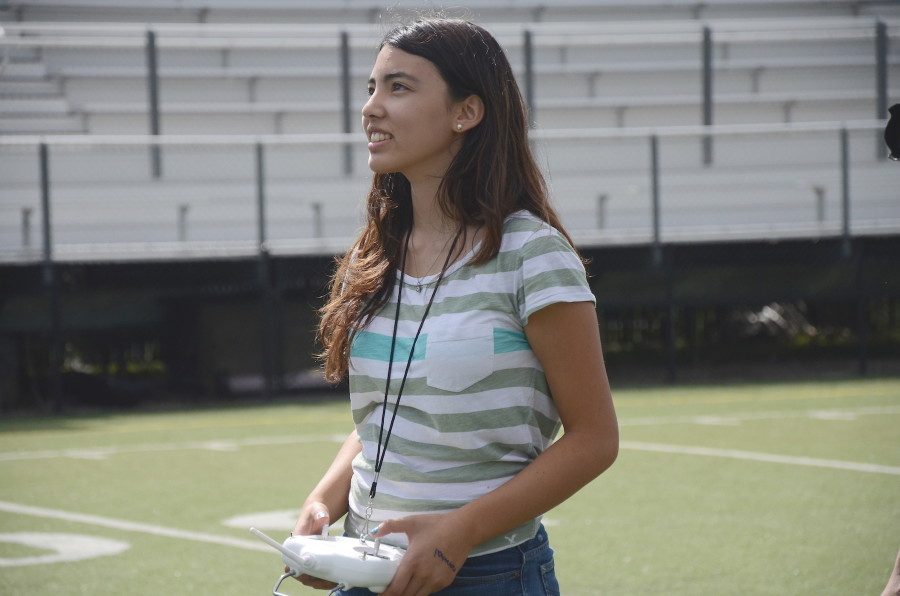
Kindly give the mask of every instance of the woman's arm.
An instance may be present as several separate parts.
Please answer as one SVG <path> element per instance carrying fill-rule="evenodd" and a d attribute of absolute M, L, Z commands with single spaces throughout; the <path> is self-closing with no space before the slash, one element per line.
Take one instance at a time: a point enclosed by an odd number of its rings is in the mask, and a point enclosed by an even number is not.
<path fill-rule="evenodd" d="M 332 520 L 337 520 L 347 513 L 349 506 L 349 495 L 352 473 L 352 460 L 360 452 L 361 447 L 356 430 L 353 430 L 340 448 L 335 458 L 317 485 L 307 498 L 301 510 L 294 528 L 292 535 L 311 535 L 320 533 L 325 524 L 330 524 Z M 319 589 L 332 589 L 335 584 L 306 575 L 300 575 L 297 579 L 305 585 Z"/>
<path fill-rule="evenodd" d="M 335 458 L 317 485 L 309 494 L 304 504 L 293 532 L 297 535 L 305 535 L 318 533 L 324 524 L 340 518 L 347 513 L 349 506 L 349 495 L 352 473 L 352 461 L 362 448 L 355 428 L 349 435 L 338 452 Z M 323 519 L 319 514 L 319 519 L 315 519 L 318 513 L 325 513 L 328 517 Z"/>
<path fill-rule="evenodd" d="M 411 544 L 402 568 L 384 596 L 409 596 L 428 593 L 449 584 L 473 547 L 546 512 L 564 501 L 612 465 L 618 455 L 618 427 L 603 359 L 596 312 L 591 302 L 553 304 L 532 314 L 525 329 L 529 341 L 543 368 L 564 428 L 564 435 L 530 464 L 504 485 L 449 514 L 412 516 L 382 523 L 376 535 L 406 532 Z"/>
<path fill-rule="evenodd" d="M 542 514 L 563 502 L 611 466 L 617 457 L 619 443 L 618 426 L 602 354 L 596 311 L 590 302 L 554 304 L 532 314 L 525 329 L 527 337 L 543 368 L 565 433 L 531 464 L 503 486 L 459 510 L 461 522 L 469 527 L 477 544 Z"/>

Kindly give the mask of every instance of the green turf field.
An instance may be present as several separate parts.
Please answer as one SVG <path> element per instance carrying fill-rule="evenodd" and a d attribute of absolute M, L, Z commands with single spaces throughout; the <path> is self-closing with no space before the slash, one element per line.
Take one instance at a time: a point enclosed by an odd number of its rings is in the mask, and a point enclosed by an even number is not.
<path fill-rule="evenodd" d="M 880 594 L 900 545 L 900 379 L 617 390 L 615 394 L 622 432 L 622 450 L 615 466 L 572 499 L 546 515 L 564 595 L 818 595 L 851 596 Z M 290 519 L 350 428 L 344 402 L 295 403 L 176 412 L 111 414 L 0 420 L 0 595 L 268 596 L 280 571 L 279 556 L 246 532 L 251 523 L 282 539 L 291 527 Z M 286 583 L 289 594 L 325 594 Z"/>

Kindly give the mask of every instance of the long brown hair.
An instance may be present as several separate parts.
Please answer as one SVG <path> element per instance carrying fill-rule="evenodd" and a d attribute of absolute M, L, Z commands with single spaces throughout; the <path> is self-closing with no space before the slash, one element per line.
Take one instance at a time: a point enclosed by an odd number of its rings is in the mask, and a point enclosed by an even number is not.
<path fill-rule="evenodd" d="M 483 28 L 463 20 L 430 18 L 395 28 L 384 37 L 379 49 L 387 45 L 432 61 L 447 84 L 452 101 L 458 101 L 475 94 L 484 102 L 484 117 L 478 125 L 465 133 L 461 147 L 443 178 L 438 195 L 439 206 L 445 216 L 458 223 L 460 234 L 471 226 L 482 229 L 482 241 L 472 263 L 480 265 L 499 253 L 504 219 L 512 213 L 524 209 L 566 234 L 557 215 L 548 202 L 547 186 L 532 154 L 528 140 L 527 109 L 507 58 L 497 41 Z M 333 382 L 341 380 L 348 370 L 350 345 L 355 331 L 364 326 L 387 302 L 400 261 L 405 237 L 412 224 L 411 187 L 405 176 L 399 173 L 375 174 L 367 197 L 365 226 L 350 250 L 341 258 L 331 282 L 330 299 L 322 309 L 318 335 L 324 349 L 321 355 L 326 379 Z"/>

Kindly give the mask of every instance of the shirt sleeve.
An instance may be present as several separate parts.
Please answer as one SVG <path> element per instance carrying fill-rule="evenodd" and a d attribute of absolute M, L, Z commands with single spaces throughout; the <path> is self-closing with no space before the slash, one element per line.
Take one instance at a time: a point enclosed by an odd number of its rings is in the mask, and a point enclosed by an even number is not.
<path fill-rule="evenodd" d="M 527 324 L 529 316 L 538 310 L 555 303 L 588 301 L 596 304 L 596 299 L 589 286 L 584 265 L 572 246 L 561 233 L 549 226 L 545 225 L 525 242 L 521 248 L 521 263 L 519 271 L 519 285 L 517 292 L 519 314 L 523 325 Z"/>

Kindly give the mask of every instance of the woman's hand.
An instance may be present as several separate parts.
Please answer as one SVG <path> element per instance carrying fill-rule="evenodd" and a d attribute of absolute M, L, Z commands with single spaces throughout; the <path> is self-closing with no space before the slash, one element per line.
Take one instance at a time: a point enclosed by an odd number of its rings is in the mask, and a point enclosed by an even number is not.
<path fill-rule="evenodd" d="M 292 534 L 293 536 L 312 535 L 320 535 L 325 525 L 330 523 L 330 514 L 327 506 L 320 502 L 314 501 L 305 504 L 299 515 Z M 337 584 L 304 574 L 294 577 L 303 584 L 314 589 L 329 590 L 334 589 Z M 285 573 L 289 572 L 290 568 L 286 566 Z"/>
<path fill-rule="evenodd" d="M 296 536 L 321 534 L 324 526 L 343 517 L 348 510 L 348 498 L 352 473 L 352 459 L 362 450 L 357 434 L 354 429 L 347 437 L 332 463 L 315 488 L 307 498 L 301 510 L 293 531 Z M 316 589 L 333 589 L 336 584 L 303 574 L 296 578 L 303 584 Z"/>
<path fill-rule="evenodd" d="M 450 585 L 473 547 L 466 538 L 467 532 L 459 526 L 457 517 L 451 513 L 418 515 L 385 521 L 372 531 L 372 537 L 381 537 L 396 533 L 405 533 L 409 541 L 409 548 L 402 559 L 392 582 L 382 596 L 426 596 Z"/>

